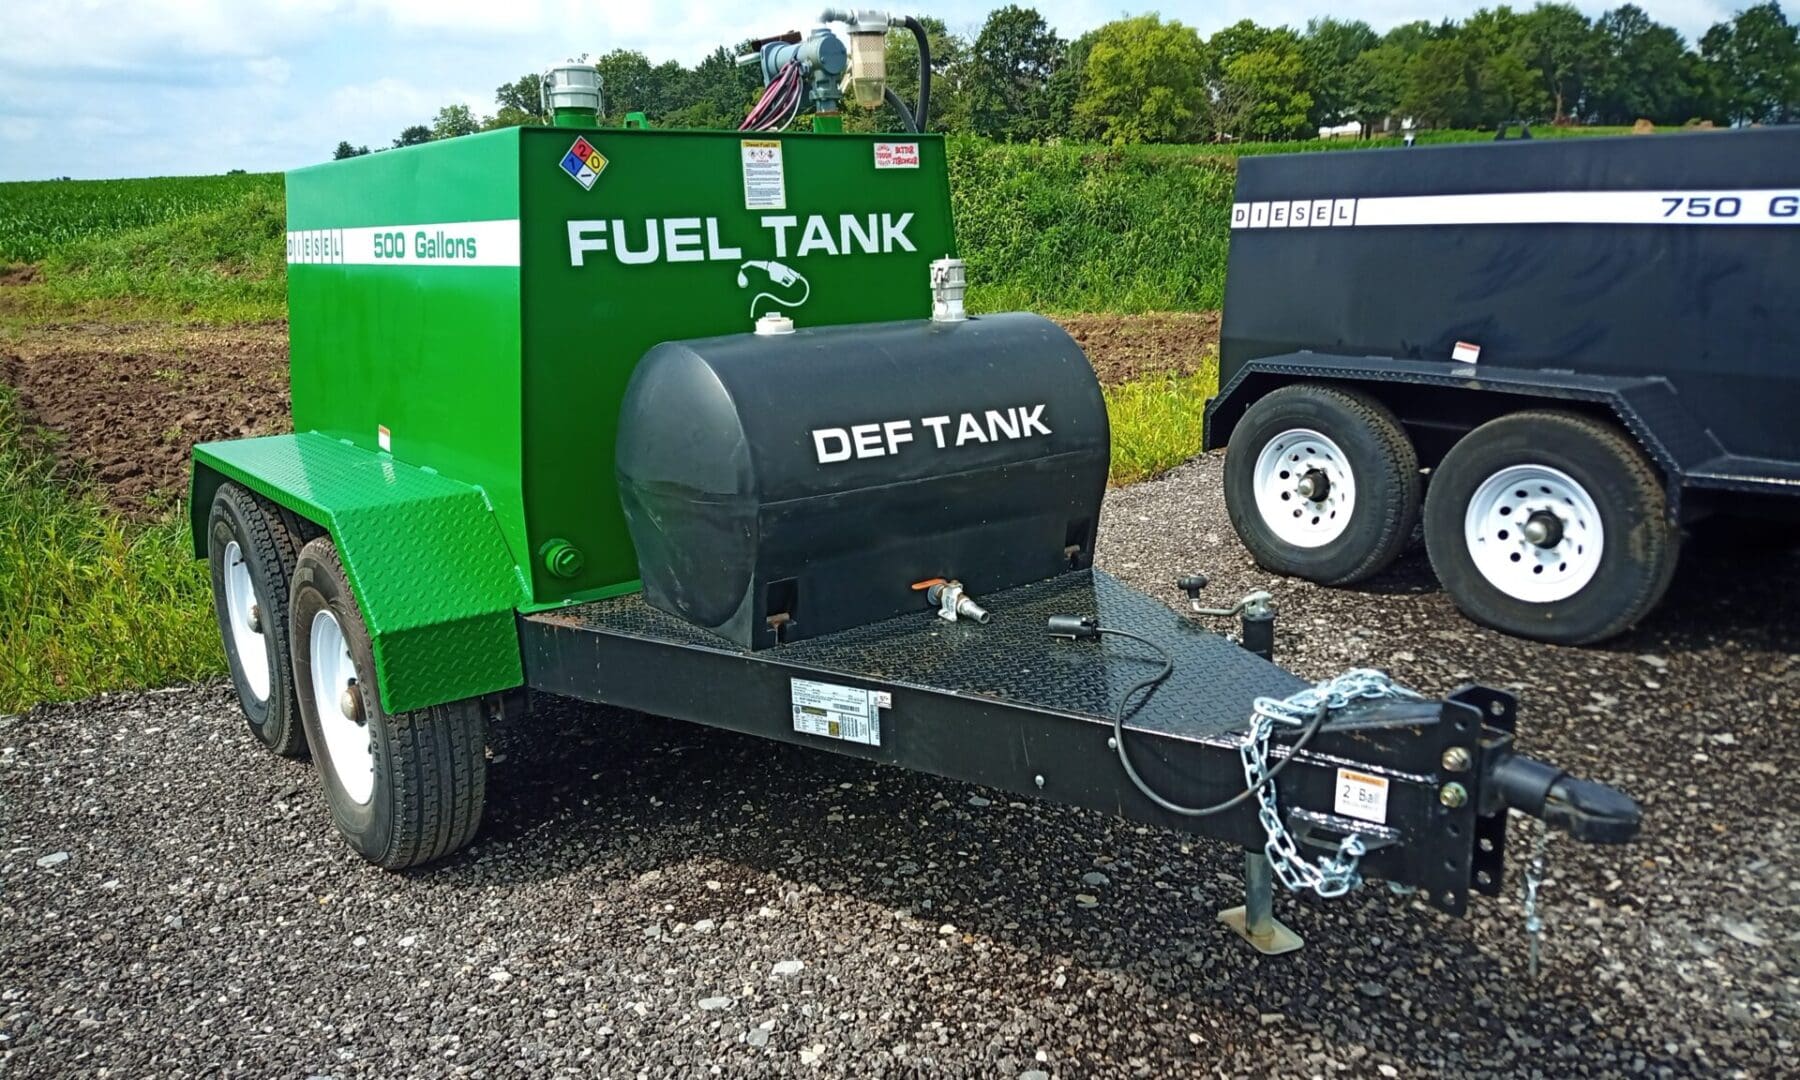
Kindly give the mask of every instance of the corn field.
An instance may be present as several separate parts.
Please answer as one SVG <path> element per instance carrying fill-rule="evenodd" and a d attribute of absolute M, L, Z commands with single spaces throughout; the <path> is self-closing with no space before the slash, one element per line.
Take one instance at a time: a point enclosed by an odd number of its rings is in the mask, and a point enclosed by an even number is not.
<path fill-rule="evenodd" d="M 173 177 L 96 181 L 51 180 L 0 184 L 0 262 L 35 263 L 58 249 L 100 233 L 137 228 L 218 208 L 261 188 L 279 198 L 283 179 L 277 174 L 232 174 L 215 176 Z"/>

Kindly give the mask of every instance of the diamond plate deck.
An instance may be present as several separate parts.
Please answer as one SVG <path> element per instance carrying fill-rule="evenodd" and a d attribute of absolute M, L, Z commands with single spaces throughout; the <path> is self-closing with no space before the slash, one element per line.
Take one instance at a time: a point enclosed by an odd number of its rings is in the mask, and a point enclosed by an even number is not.
<path fill-rule="evenodd" d="M 1198 739 L 1243 730 L 1255 696 L 1285 696 L 1305 685 L 1300 679 L 1100 571 L 1080 571 L 979 599 L 993 614 L 991 624 L 947 623 L 926 610 L 856 629 L 752 653 L 648 605 L 636 594 L 525 617 L 550 625 L 642 639 L 902 686 L 1006 701 L 1073 715 L 1110 718 L 1122 693 L 1157 667 L 1153 653 L 1138 643 L 1113 637 L 1081 642 L 1052 640 L 1045 622 L 1053 614 L 1096 615 L 1103 625 L 1139 634 L 1168 650 L 1177 662 L 1171 678 L 1129 719 L 1129 728 Z M 596 673 L 603 684 L 610 672 Z"/>

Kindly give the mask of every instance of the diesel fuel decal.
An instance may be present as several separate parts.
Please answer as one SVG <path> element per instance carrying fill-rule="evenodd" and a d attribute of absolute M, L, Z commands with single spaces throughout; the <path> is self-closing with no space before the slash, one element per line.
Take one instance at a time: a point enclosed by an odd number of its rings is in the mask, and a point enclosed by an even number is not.
<path fill-rule="evenodd" d="M 1577 224 L 1659 225 L 1800 225 L 1800 189 L 1718 190 L 1567 191 L 1346 198 L 1316 198 L 1233 203 L 1232 229 L 1343 227 Z"/>

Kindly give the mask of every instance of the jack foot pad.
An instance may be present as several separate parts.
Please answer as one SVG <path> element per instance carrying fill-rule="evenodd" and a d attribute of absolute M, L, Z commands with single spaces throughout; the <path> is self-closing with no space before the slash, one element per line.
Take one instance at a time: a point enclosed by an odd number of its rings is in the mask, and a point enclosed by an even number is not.
<path fill-rule="evenodd" d="M 1262 921 L 1262 925 L 1253 930 L 1247 920 L 1245 905 L 1221 910 L 1218 914 L 1218 920 L 1228 926 L 1260 953 L 1266 955 L 1278 955 L 1299 950 L 1305 943 L 1299 934 L 1276 919 L 1269 917 Z"/>

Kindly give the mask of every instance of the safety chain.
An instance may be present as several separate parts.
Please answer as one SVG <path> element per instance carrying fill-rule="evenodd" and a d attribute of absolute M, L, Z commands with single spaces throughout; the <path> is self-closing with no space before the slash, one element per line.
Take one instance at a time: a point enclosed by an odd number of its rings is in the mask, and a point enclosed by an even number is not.
<path fill-rule="evenodd" d="M 1394 683 L 1385 673 L 1370 669 L 1355 669 L 1281 699 L 1262 697 L 1255 699 L 1250 730 L 1239 749 L 1247 786 L 1258 790 L 1260 823 L 1267 837 L 1263 850 L 1276 877 L 1290 891 L 1311 890 L 1324 899 L 1340 897 L 1362 882 L 1356 866 L 1367 850 L 1360 835 L 1350 834 L 1341 839 L 1336 852 L 1315 862 L 1303 855 L 1278 812 L 1276 784 L 1267 780 L 1269 741 L 1276 724 L 1299 728 L 1317 718 L 1321 711 L 1335 712 L 1357 701 L 1383 699 L 1421 700 L 1422 695 Z"/>
<path fill-rule="evenodd" d="M 1530 978 L 1536 979 L 1539 969 L 1541 946 L 1545 924 L 1539 910 L 1539 892 L 1547 875 L 1549 829 L 1547 824 L 1538 831 L 1524 877 L 1524 893 L 1523 908 L 1525 929 L 1528 937 L 1528 963 Z"/>

